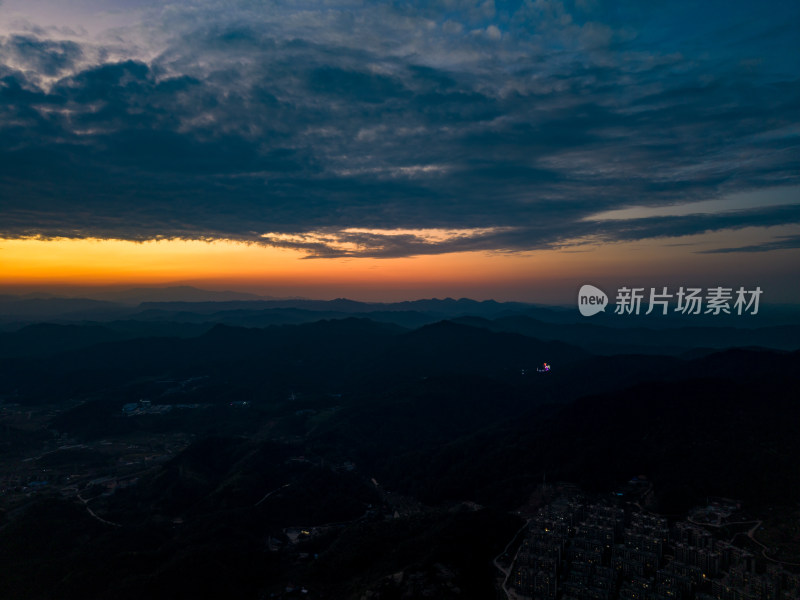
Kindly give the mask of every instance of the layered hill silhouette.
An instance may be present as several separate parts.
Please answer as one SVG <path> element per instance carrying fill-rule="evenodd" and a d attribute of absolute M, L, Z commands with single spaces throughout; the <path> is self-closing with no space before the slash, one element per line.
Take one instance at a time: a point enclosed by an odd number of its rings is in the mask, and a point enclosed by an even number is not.
<path fill-rule="evenodd" d="M 653 489 L 653 509 L 676 516 L 709 494 L 740 498 L 753 510 L 791 503 L 800 484 L 800 445 L 794 432 L 799 419 L 800 351 L 792 328 L 630 327 L 548 322 L 495 303 L 445 302 L 452 310 L 477 311 L 428 322 L 439 302 L 378 310 L 372 319 L 362 306 L 342 301 L 335 306 L 268 308 L 303 316 L 337 313 L 341 317 L 249 328 L 205 318 L 239 309 L 191 308 L 192 319 L 170 320 L 178 312 L 151 307 L 159 318 L 27 324 L 0 333 L 0 398 L 5 416 L 0 458 L 11 471 L 36 473 L 10 489 L 15 500 L 0 512 L 0 594 L 5 598 L 189 598 L 227 595 L 261 599 L 301 583 L 320 598 L 359 598 L 366 590 L 389 589 L 392 576 L 401 571 L 437 597 L 487 598 L 494 592 L 491 562 L 522 523 L 510 512 L 526 502 L 542 480 L 571 482 L 609 496 L 634 476 L 644 476 Z"/>

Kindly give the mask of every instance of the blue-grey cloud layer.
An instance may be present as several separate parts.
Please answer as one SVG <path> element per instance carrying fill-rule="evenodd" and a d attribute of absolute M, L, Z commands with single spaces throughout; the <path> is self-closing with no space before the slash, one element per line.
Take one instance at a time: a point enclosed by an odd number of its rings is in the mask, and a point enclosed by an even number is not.
<path fill-rule="evenodd" d="M 143 240 L 157 237 L 222 238 L 259 241 L 304 249 L 317 256 L 397 256 L 471 249 L 508 250 L 558 246 L 572 239 L 631 240 L 800 221 L 798 207 L 765 207 L 723 214 L 591 222 L 584 217 L 608 209 L 704 200 L 734 192 L 800 184 L 800 48 L 788 23 L 797 22 L 800 12 L 792 3 L 728 4 L 614 4 L 541 0 L 513 4 L 451 1 L 421 3 L 335 3 L 188 2 L 151 13 L 147 26 L 136 28 L 137 50 L 125 61 L 103 46 L 32 28 L 2 37 L 0 50 L 0 236 L 88 236 Z M 438 242 L 418 236 L 344 231 L 350 229 L 495 228 Z M 143 39 L 159 52 L 146 58 L 141 52 Z"/>
<path fill-rule="evenodd" d="M 752 253 L 768 252 L 774 250 L 779 250 L 796 249 L 800 248 L 800 236 L 779 236 L 773 241 L 744 246 L 734 247 L 726 247 L 703 251 L 702 253 L 714 254 L 741 253 L 739 252 Z"/>

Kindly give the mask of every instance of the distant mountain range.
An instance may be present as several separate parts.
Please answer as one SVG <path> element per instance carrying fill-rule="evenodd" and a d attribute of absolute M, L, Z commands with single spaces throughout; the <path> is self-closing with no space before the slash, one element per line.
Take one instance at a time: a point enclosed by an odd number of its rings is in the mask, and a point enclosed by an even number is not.
<path fill-rule="evenodd" d="M 447 320 L 470 328 L 498 333 L 509 333 L 568 344 L 598 355 L 630 354 L 699 355 L 714 349 L 734 347 L 759 347 L 789 350 L 800 348 L 800 324 L 767 325 L 760 327 L 739 327 L 736 321 L 728 321 L 729 326 L 709 326 L 702 320 L 692 327 L 682 320 L 671 327 L 646 322 L 648 326 L 614 327 L 587 320 L 564 322 L 566 312 L 531 306 L 458 300 L 429 300 L 391 305 L 367 305 L 346 300 L 316 301 L 203 302 L 193 303 L 145 303 L 135 308 L 123 309 L 96 301 L 68 300 L 23 300 L 29 311 L 26 316 L 6 316 L 5 331 L 0 330 L 0 356 L 45 356 L 61 351 L 82 348 L 103 341 L 107 342 L 146 337 L 164 338 L 169 337 L 187 338 L 199 336 L 219 325 L 259 329 L 347 319 L 363 319 L 411 330 Z M 40 302 L 57 303 L 59 308 L 75 308 L 83 302 L 91 303 L 91 309 L 67 313 L 61 317 L 33 316 Z"/>
<path fill-rule="evenodd" d="M 216 324 L 258 328 L 356 317 L 412 329 L 448 319 L 467 325 L 498 332 L 518 333 L 545 340 L 562 341 L 601 355 L 625 353 L 679 355 L 735 346 L 757 346 L 787 350 L 796 349 L 800 343 L 800 308 L 763 305 L 758 316 L 719 315 L 617 316 L 612 310 L 587 318 L 581 317 L 576 309 L 520 303 L 445 298 L 385 303 L 365 303 L 342 298 L 332 300 L 280 299 L 230 291 L 208 291 L 186 285 L 160 288 L 137 288 L 125 290 L 99 290 L 94 298 L 57 297 L 46 294 L 0 295 L 0 356 L 47 354 L 58 350 L 83 347 L 100 339 L 111 341 L 147 336 L 164 337 L 190 337 L 202 334 Z M 65 326 L 50 329 L 48 343 L 42 343 L 42 322 Z"/>

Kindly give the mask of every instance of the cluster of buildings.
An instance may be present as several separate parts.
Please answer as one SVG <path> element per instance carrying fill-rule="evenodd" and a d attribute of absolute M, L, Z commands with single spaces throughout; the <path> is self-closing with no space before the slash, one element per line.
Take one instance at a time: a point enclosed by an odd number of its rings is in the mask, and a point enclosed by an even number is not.
<path fill-rule="evenodd" d="M 578 498 L 561 498 L 540 510 L 530 523 L 529 531 L 517 554 L 509 583 L 517 597 L 539 600 L 797 600 L 800 596 L 800 575 L 788 572 L 778 565 L 768 564 L 765 569 L 757 569 L 755 555 L 717 537 L 701 526 L 684 520 L 670 525 L 665 517 L 604 503 L 594 503 Z"/>

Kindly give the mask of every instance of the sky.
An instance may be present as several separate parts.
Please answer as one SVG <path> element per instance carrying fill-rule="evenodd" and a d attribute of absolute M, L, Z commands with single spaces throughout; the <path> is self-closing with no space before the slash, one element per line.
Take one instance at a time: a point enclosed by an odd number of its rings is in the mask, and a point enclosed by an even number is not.
<path fill-rule="evenodd" d="M 386 300 L 449 296 L 566 303 L 581 284 L 665 286 L 761 286 L 764 302 L 800 302 L 800 3 L 785 1 L 737 2 L 553 0 L 404 2 L 207 0 L 160 2 L 145 0 L 0 0 L 0 290 L 183 283 L 272 294 Z"/>

